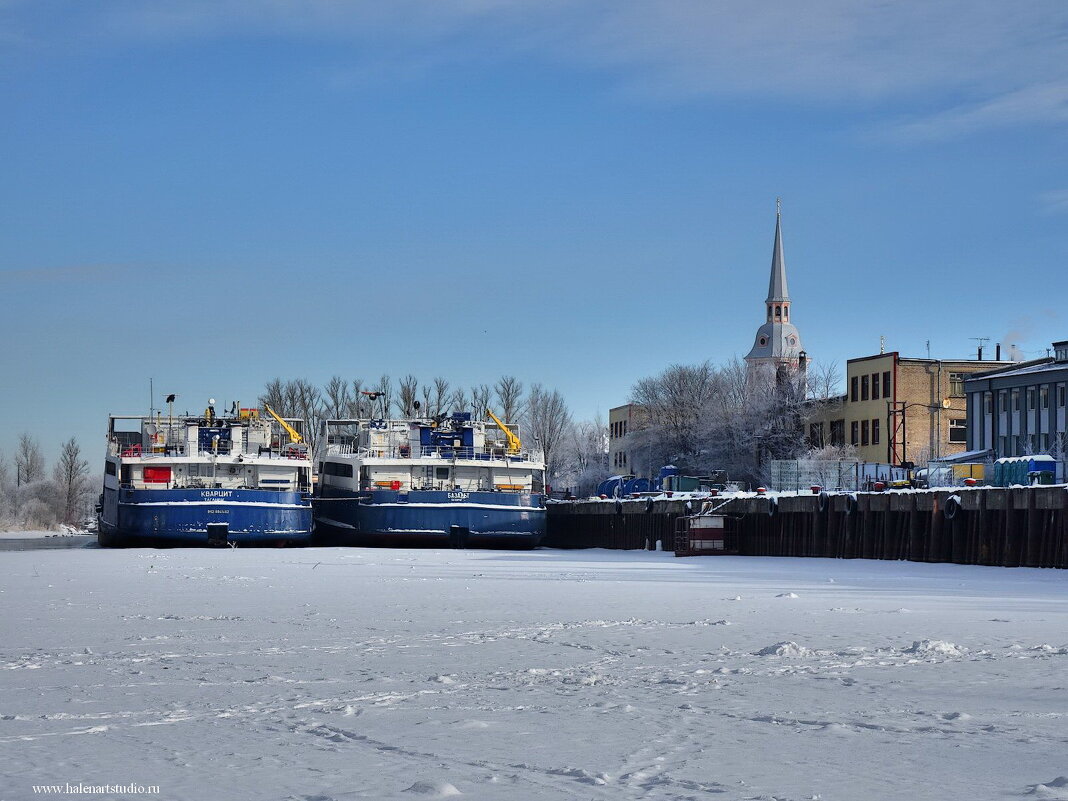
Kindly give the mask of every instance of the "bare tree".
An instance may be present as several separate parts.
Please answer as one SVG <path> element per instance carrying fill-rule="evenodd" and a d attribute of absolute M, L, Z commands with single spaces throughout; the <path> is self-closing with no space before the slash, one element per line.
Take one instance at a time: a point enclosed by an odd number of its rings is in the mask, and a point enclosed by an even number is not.
<path fill-rule="evenodd" d="M 268 405 L 281 415 L 285 416 L 289 412 L 285 408 L 286 400 L 285 383 L 280 377 L 267 381 L 264 391 L 258 398 L 258 403 L 261 407 Z"/>
<path fill-rule="evenodd" d="M 414 376 L 409 374 L 400 380 L 398 393 L 398 397 L 396 402 L 398 411 L 401 417 L 409 418 L 415 415 L 415 407 L 418 397 L 418 379 Z"/>
<path fill-rule="evenodd" d="M 498 379 L 494 387 L 496 394 L 500 417 L 505 423 L 518 421 L 522 417 L 523 407 L 523 384 L 515 376 L 505 375 Z"/>
<path fill-rule="evenodd" d="M 810 399 L 819 400 L 826 400 L 841 395 L 843 390 L 843 377 L 837 362 L 816 362 L 809 365 L 807 371 L 807 394 Z"/>
<path fill-rule="evenodd" d="M 558 447 L 570 426 L 571 416 L 563 397 L 558 390 L 550 391 L 535 383 L 531 388 L 526 405 L 527 430 L 534 438 L 544 455 L 548 480 L 555 481 L 560 470 Z"/>
<path fill-rule="evenodd" d="M 471 388 L 471 409 L 474 419 L 479 420 L 485 420 L 492 395 L 492 390 L 487 384 L 481 384 Z"/>
<path fill-rule="evenodd" d="M 357 378 L 352 380 L 352 385 L 351 398 L 345 414 L 346 418 L 361 418 L 369 415 L 364 402 L 367 398 L 362 394 L 363 384 L 362 379 Z"/>
<path fill-rule="evenodd" d="M 352 402 L 352 397 L 349 384 L 344 378 L 334 375 L 323 388 L 324 414 L 331 419 L 340 419 L 346 417 L 349 413 Z"/>
<path fill-rule="evenodd" d="M 89 483 L 89 462 L 83 458 L 77 440 L 73 437 L 62 445 L 59 458 L 53 469 L 53 481 L 57 490 L 55 497 L 55 512 L 60 521 L 73 525 L 81 522 L 86 514 L 90 490 Z"/>
<path fill-rule="evenodd" d="M 428 416 L 435 416 L 447 412 L 450 395 L 450 382 L 446 379 L 442 377 L 435 377 L 433 380 L 434 389 L 433 406 L 427 409 Z"/>
<path fill-rule="evenodd" d="M 15 458 L 17 478 L 17 485 L 28 484 L 44 479 L 45 467 L 44 458 L 37 440 L 27 433 L 22 433 L 19 438 Z"/>
<path fill-rule="evenodd" d="M 461 412 L 469 409 L 469 400 L 465 389 L 461 387 L 456 387 L 452 392 L 448 400 L 446 407 L 443 411 L 447 413 L 448 411 Z"/>
<path fill-rule="evenodd" d="M 393 406 L 394 398 L 394 388 L 392 378 L 387 374 L 383 374 L 377 383 L 367 391 L 378 393 L 378 398 L 374 400 L 368 399 L 370 416 L 388 417 Z"/>
<path fill-rule="evenodd" d="M 303 421 L 303 437 L 314 454 L 319 425 L 327 408 L 322 392 L 310 382 L 304 379 L 297 379 L 283 382 L 278 378 L 267 383 L 264 393 L 258 398 L 260 405 L 269 404 L 276 413 L 285 418 L 298 418 Z"/>

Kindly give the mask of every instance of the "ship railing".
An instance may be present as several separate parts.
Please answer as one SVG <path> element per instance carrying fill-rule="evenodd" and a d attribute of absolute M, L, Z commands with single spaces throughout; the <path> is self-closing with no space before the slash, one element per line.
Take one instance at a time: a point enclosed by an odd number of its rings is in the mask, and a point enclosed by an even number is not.
<path fill-rule="evenodd" d="M 415 449 L 408 445 L 373 447 L 358 447 L 350 445 L 335 444 L 328 447 L 328 455 L 353 455 L 363 458 L 411 459 L 413 456 L 418 458 L 457 459 L 502 463 L 533 461 L 535 458 L 532 452 L 524 451 L 517 453 L 509 453 L 501 449 L 485 449 L 468 446 L 421 446 Z"/>
<path fill-rule="evenodd" d="M 194 455 L 200 457 L 239 455 L 250 457 L 286 460 L 310 459 L 309 451 L 284 446 L 280 448 L 262 448 L 243 451 L 222 446 L 218 450 L 198 448 L 192 455 L 184 446 L 153 444 L 143 446 L 138 444 L 119 447 L 119 443 L 113 442 L 109 446 L 109 455 L 125 458 L 162 459 Z"/>

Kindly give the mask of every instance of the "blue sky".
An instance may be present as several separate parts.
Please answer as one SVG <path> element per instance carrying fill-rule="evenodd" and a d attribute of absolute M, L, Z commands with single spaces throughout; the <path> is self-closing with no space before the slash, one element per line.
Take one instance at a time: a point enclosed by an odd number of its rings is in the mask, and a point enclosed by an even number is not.
<path fill-rule="evenodd" d="M 368 2 L 214 0 L 83 2 L 0 0 L 0 294 L 5 312 L 0 321 L 0 450 L 9 457 L 20 430 L 36 433 L 52 458 L 60 440 L 75 434 L 95 461 L 107 413 L 147 408 L 149 379 L 193 410 L 209 396 L 252 402 L 269 377 L 445 376 L 458 383 L 491 383 L 504 372 L 561 389 L 580 418 L 624 402 L 633 382 L 674 362 L 723 361 L 746 353 L 763 315 L 777 195 L 783 197 L 783 230 L 795 322 L 813 359 L 831 363 L 877 352 L 880 340 L 908 355 L 965 356 L 981 335 L 1041 356 L 1051 340 L 1068 337 L 1064 308 L 1068 238 L 1068 3 L 812 1 L 768 2 L 488 0 Z"/>

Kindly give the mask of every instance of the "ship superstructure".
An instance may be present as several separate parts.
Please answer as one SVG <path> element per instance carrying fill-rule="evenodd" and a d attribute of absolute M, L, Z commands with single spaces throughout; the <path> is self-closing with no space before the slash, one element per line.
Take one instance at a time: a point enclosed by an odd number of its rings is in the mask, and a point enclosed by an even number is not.
<path fill-rule="evenodd" d="M 99 540 L 105 546 L 153 542 L 216 544 L 236 543 L 289 544 L 307 542 L 311 536 L 312 518 L 310 501 L 312 462 L 300 431 L 302 421 L 282 418 L 269 409 L 238 409 L 236 404 L 229 415 L 216 415 L 213 400 L 201 415 L 112 415 L 109 419 L 104 481 L 99 516 Z"/>
<path fill-rule="evenodd" d="M 493 422 L 474 420 L 469 412 L 418 419 L 352 419 L 323 421 L 318 447 L 319 475 L 315 501 L 316 536 L 344 544 L 371 545 L 461 545 L 530 548 L 538 545 L 545 529 L 544 488 L 544 463 L 539 452 L 523 448 L 519 429 L 493 418 Z"/>

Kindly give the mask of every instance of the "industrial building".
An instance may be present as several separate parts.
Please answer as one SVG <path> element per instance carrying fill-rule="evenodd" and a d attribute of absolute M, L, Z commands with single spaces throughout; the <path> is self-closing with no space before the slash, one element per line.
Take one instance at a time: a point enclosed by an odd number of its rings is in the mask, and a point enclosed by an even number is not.
<path fill-rule="evenodd" d="M 1066 430 L 1066 387 L 1068 383 L 1068 340 L 1052 343 L 1052 355 L 1041 359 L 1015 364 L 968 377 L 964 384 L 967 397 L 967 443 L 969 450 L 993 450 L 997 458 L 1050 454 L 1063 463 L 1068 453 L 1068 434 Z"/>

